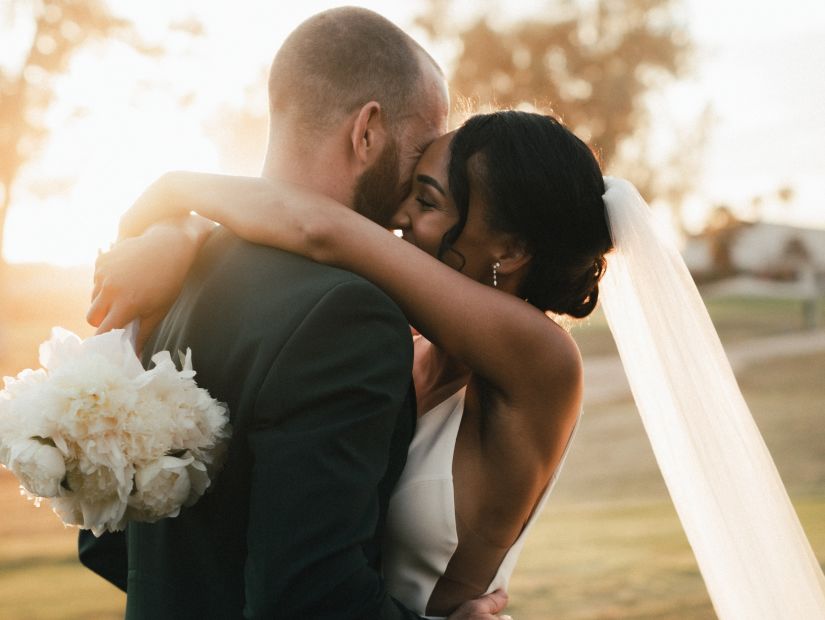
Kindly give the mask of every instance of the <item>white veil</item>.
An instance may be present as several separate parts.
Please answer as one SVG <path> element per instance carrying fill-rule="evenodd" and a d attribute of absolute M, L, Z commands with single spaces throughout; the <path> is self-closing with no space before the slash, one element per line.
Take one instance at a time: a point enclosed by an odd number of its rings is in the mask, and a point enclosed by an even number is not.
<path fill-rule="evenodd" d="M 607 177 L 604 199 L 615 251 L 607 256 L 608 266 L 600 288 L 600 298 L 652 448 L 698 564 L 718 616 L 724 620 L 820 620 L 825 618 L 825 578 L 802 528 L 768 450 L 744 400 L 710 318 L 677 248 L 658 237 L 651 222 L 650 209 L 630 182 Z"/>

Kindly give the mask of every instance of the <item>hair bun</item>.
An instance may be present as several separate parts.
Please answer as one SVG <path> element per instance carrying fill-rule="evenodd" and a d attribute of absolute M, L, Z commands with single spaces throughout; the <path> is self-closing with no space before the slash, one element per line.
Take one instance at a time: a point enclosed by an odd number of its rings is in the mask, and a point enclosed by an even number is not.
<path fill-rule="evenodd" d="M 599 293 L 599 283 L 607 264 L 603 257 L 599 257 L 594 262 L 593 266 L 582 272 L 578 278 L 568 281 L 569 291 L 567 295 L 560 294 L 558 313 L 570 315 L 575 318 L 583 318 L 591 314 L 597 305 Z"/>

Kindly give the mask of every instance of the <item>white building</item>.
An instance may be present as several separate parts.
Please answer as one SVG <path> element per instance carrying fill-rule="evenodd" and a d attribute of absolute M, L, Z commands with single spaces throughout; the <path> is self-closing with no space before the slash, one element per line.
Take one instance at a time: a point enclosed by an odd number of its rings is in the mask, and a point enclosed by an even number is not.
<path fill-rule="evenodd" d="M 729 274 L 748 274 L 775 277 L 784 275 L 789 276 L 799 271 L 803 266 L 819 274 L 825 274 L 825 229 L 802 228 L 779 224 L 760 222 L 740 222 L 734 226 L 717 231 L 706 232 L 689 239 L 682 252 L 684 259 L 692 273 L 698 277 L 723 271 Z"/>

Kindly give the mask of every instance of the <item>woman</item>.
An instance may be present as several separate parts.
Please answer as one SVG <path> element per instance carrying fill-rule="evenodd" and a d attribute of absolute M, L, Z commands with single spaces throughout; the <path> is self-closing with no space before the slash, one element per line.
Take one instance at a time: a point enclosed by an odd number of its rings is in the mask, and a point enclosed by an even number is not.
<path fill-rule="evenodd" d="M 597 162 L 588 147 L 553 118 L 516 111 L 475 116 L 457 131 L 436 141 L 418 163 L 410 196 L 401 205 L 394 221 L 409 244 L 334 202 L 287 185 L 260 180 L 174 175 L 162 180 L 124 219 L 126 233 L 139 232 L 155 219 L 184 214 L 193 209 L 251 241 L 274 246 L 359 273 L 386 291 L 399 305 L 422 336 L 415 341 L 414 380 L 419 402 L 419 424 L 405 471 L 391 500 L 385 561 L 388 589 L 402 602 L 426 615 L 446 615 L 463 601 L 506 584 L 526 533 L 545 501 L 562 462 L 581 409 L 582 365 L 574 341 L 546 313 L 585 318 L 596 306 L 606 253 L 613 247 L 604 206 L 608 202 L 614 239 L 628 218 L 639 234 L 635 192 L 615 183 L 608 194 Z M 202 221 L 190 219 L 172 230 L 177 239 L 188 239 L 158 288 L 158 270 L 141 274 L 138 260 L 169 244 L 169 230 L 126 242 L 99 261 L 95 301 L 89 319 L 104 328 L 119 326 L 138 316 L 151 327 L 171 304 L 204 231 Z M 704 546 L 705 528 L 691 526 L 690 505 L 697 496 L 683 498 L 678 491 L 696 480 L 680 477 L 684 468 L 678 458 L 662 468 L 694 548 Z M 718 611 L 742 617 L 754 593 L 721 594 L 715 584 L 718 553 L 696 553 Z M 678 455 L 668 437 L 659 436 L 644 419 L 655 445 Z M 106 290 L 127 287 L 137 290 L 131 301 L 111 297 Z M 788 561 L 809 560 L 799 540 Z M 637 399 L 647 386 L 630 376 Z M 653 272 L 672 257 L 652 256 Z M 742 501 L 733 519 L 748 514 L 748 504 Z M 722 484 L 748 484 L 746 479 L 722 479 Z M 656 408 L 642 398 L 642 415 Z M 641 247 L 653 244 L 641 228 Z M 641 375 L 657 365 L 655 361 L 641 367 Z M 619 337 L 620 350 L 626 359 L 628 348 Z M 701 503 L 699 510 L 721 510 Z M 621 290 L 634 289 L 632 278 Z M 724 434 L 717 451 L 725 452 Z"/>

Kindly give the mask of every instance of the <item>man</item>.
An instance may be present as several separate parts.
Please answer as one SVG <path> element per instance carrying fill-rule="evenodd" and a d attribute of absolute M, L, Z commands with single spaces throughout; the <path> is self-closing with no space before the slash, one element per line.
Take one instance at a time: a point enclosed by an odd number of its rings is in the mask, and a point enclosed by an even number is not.
<path fill-rule="evenodd" d="M 414 424 L 415 409 L 411 383 L 412 352 L 409 328 L 399 309 L 378 289 L 357 276 L 269 248 L 248 244 L 222 230 L 211 235 L 201 250 L 181 295 L 145 347 L 144 362 L 156 351 L 192 349 L 199 384 L 229 406 L 234 431 L 226 465 L 211 489 L 195 506 L 156 524 L 130 524 L 126 536 L 128 572 L 119 548 L 124 538 L 80 536 L 80 556 L 84 563 L 127 591 L 127 618 L 418 618 L 387 595 L 378 573 L 379 541 L 390 492 L 402 469 Z M 367 10 L 344 8 L 321 13 L 298 27 L 275 56 L 270 75 L 270 136 L 263 176 L 288 180 L 331 197 L 384 224 L 401 200 L 419 152 L 445 129 L 448 104 L 443 74 L 421 48 L 390 22 Z M 489 618 L 504 603 L 495 597 L 464 604 L 455 618 Z"/>

